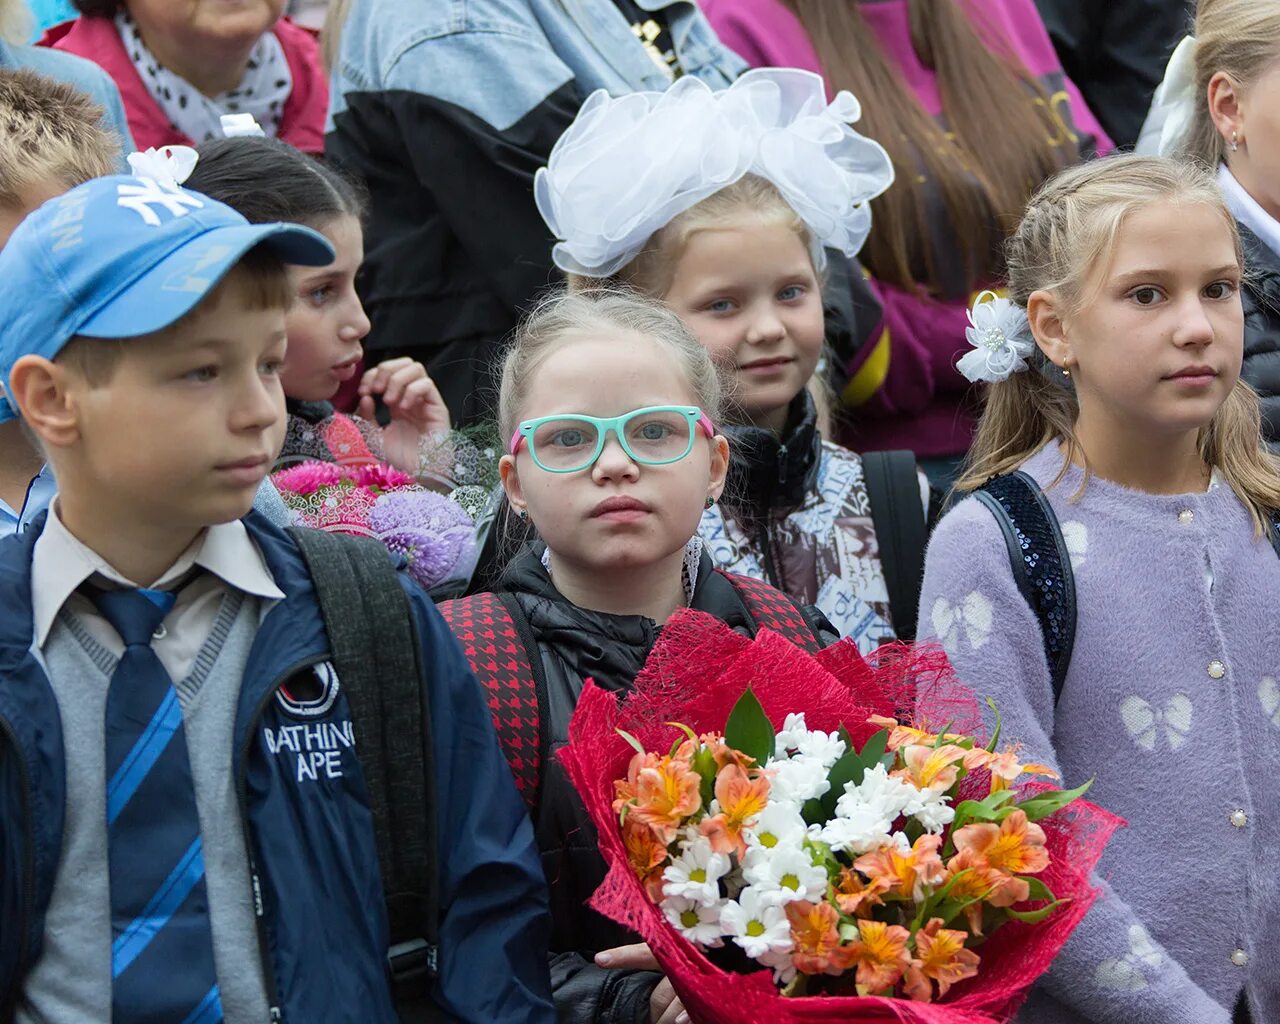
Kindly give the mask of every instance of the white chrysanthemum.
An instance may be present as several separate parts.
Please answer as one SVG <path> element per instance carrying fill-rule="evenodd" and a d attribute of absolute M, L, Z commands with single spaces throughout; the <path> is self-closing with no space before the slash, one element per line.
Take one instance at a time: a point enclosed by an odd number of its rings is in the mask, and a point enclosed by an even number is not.
<path fill-rule="evenodd" d="M 856 808 L 868 808 L 883 816 L 887 816 L 891 821 L 906 812 L 906 808 L 920 798 L 920 791 L 903 779 L 889 775 L 887 768 L 882 764 L 878 764 L 865 772 L 861 781 L 857 786 L 846 784 L 844 793 L 837 802 L 836 813 L 840 816 L 852 816 Z"/>
<path fill-rule="evenodd" d="M 940 833 L 955 819 L 955 808 L 949 803 L 946 792 L 940 793 L 930 789 L 917 791 L 919 797 L 906 807 L 905 813 L 912 817 L 930 833 Z"/>
<path fill-rule="evenodd" d="M 730 870 L 731 862 L 727 854 L 717 853 L 712 850 L 710 843 L 705 837 L 699 836 L 684 843 L 680 854 L 663 872 L 663 892 L 668 897 L 683 897 L 705 905 L 716 904 L 720 898 L 719 881 Z"/>
<path fill-rule="evenodd" d="M 821 841 L 830 846 L 833 851 L 859 855 L 872 851 L 892 841 L 890 833 L 894 819 L 883 814 L 877 808 L 866 805 L 859 805 L 850 809 L 849 813 L 832 819 L 820 829 L 818 834 Z"/>
<path fill-rule="evenodd" d="M 751 827 L 744 829 L 744 837 L 749 848 L 748 857 L 754 849 L 767 851 L 782 845 L 798 845 L 805 837 L 806 827 L 799 805 L 792 802 L 771 800 Z"/>
<path fill-rule="evenodd" d="M 824 867 L 814 864 L 810 851 L 806 847 L 789 845 L 776 848 L 766 854 L 752 856 L 748 865 L 744 866 L 744 877 L 766 902 L 783 904 L 799 900 L 818 901 L 825 897 L 829 877 Z"/>
<path fill-rule="evenodd" d="M 730 937 L 750 957 L 754 959 L 772 952 L 789 952 L 793 947 L 790 925 L 781 906 L 766 902 L 759 891 L 752 886 L 741 891 L 736 901 L 727 901 L 720 911 L 720 921 L 723 934 Z"/>
<path fill-rule="evenodd" d="M 801 805 L 808 800 L 822 796 L 831 788 L 828 778 L 829 768 L 819 760 L 798 755 L 789 759 L 773 761 L 769 766 L 771 773 L 771 796 L 780 801 Z"/>
<path fill-rule="evenodd" d="M 773 970 L 775 982 L 782 985 L 789 984 L 794 978 L 797 971 L 792 959 L 791 951 L 772 950 L 757 958 L 758 962 Z"/>
<path fill-rule="evenodd" d="M 829 770 L 846 751 L 846 745 L 839 737 L 838 732 L 825 732 L 818 730 L 812 730 L 799 737 L 798 749 L 799 755 L 820 761 Z"/>
<path fill-rule="evenodd" d="M 775 734 L 775 758 L 785 758 L 789 751 L 798 749 L 802 738 L 808 731 L 804 713 L 793 713 L 786 716 L 783 729 Z"/>
<path fill-rule="evenodd" d="M 709 905 L 680 896 L 667 896 L 661 903 L 661 908 L 669 921 L 685 938 L 706 948 L 717 948 L 723 945 L 721 911 L 727 901 L 718 901 Z"/>

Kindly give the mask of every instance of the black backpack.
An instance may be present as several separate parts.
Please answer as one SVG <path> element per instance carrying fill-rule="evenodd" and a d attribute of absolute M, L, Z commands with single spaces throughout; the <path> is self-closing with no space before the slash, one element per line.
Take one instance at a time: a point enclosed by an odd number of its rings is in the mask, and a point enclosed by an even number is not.
<path fill-rule="evenodd" d="M 424 698 L 420 647 L 408 602 L 386 548 L 372 539 L 291 527 L 288 532 L 299 548 L 313 581 L 340 683 L 350 708 L 357 752 L 368 791 L 389 924 L 388 965 L 395 1007 L 404 1024 L 421 1024 L 448 1019 L 429 994 L 437 973 L 439 949 L 439 900 L 436 848 L 436 812 L 430 718 Z"/>
<path fill-rule="evenodd" d="M 1077 610 L 1074 576 L 1069 556 L 1058 519 L 1038 483 L 1025 472 L 1017 471 L 993 478 L 974 492 L 974 496 L 991 510 L 1005 537 L 1013 576 L 1021 594 L 1034 613 L 1041 627 L 1045 657 L 1050 670 L 1055 706 L 1059 699 L 1072 656 L 1077 623 Z M 1270 531 L 1270 543 L 1280 557 L 1280 519 L 1273 515 Z"/>
<path fill-rule="evenodd" d="M 903 642 L 913 642 L 917 632 L 919 604 L 928 536 L 940 513 L 940 495 L 931 488 L 927 516 L 921 504 L 921 493 L 916 458 L 913 452 L 899 450 L 870 452 L 860 455 L 867 494 L 889 598 L 890 612 L 896 637 Z"/>

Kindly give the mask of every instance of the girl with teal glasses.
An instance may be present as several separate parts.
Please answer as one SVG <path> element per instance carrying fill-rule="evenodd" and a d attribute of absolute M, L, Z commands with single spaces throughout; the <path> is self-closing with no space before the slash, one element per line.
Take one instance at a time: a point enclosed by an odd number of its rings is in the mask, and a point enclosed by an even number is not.
<path fill-rule="evenodd" d="M 721 384 L 710 358 L 675 314 L 660 304 L 618 291 L 556 296 L 542 305 L 520 329 L 504 363 L 499 399 L 500 435 L 510 440 L 500 468 L 509 504 L 541 539 L 507 565 L 501 595 L 481 594 L 440 606 L 470 656 L 478 679 L 498 695 L 490 704 L 517 781 L 527 797 L 551 892 L 554 927 L 551 960 L 553 990 L 564 1021 L 608 1020 L 622 1024 L 674 1024 L 685 1015 L 638 938 L 585 906 L 606 872 L 588 816 L 553 755 L 567 740 L 568 722 L 587 678 L 622 695 L 628 691 L 670 614 L 685 606 L 708 612 L 749 636 L 765 624 L 812 648 L 836 638 L 819 612 L 798 608 L 772 587 L 716 571 L 698 535 L 699 520 L 724 490 L 729 444 L 715 427 L 722 413 Z M 527 679 L 513 666 L 527 663 Z"/>

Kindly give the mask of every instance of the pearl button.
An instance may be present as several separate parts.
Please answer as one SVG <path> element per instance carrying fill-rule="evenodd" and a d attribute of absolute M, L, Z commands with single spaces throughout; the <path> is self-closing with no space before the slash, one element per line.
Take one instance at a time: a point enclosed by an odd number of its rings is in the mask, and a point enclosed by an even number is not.
<path fill-rule="evenodd" d="M 1249 961 L 1249 955 L 1242 949 L 1237 949 L 1231 954 L 1230 959 L 1233 964 L 1240 967 L 1246 966 Z"/>
<path fill-rule="evenodd" d="M 1230 815 L 1230 823 L 1237 828 L 1244 828 L 1248 822 L 1248 815 L 1242 810 L 1237 810 Z"/>
<path fill-rule="evenodd" d="M 1192 509 L 1184 509 L 1178 513 L 1177 519 L 1181 525 L 1189 525 L 1194 521 L 1195 513 Z"/>
<path fill-rule="evenodd" d="M 1218 680 L 1223 678 L 1226 673 L 1226 668 L 1223 662 L 1219 660 L 1213 660 L 1208 667 L 1208 675 L 1213 679 Z"/>

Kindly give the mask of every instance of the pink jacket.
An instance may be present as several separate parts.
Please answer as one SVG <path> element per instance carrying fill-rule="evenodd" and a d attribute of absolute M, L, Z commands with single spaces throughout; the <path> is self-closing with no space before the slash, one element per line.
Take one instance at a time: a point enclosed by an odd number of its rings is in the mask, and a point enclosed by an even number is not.
<path fill-rule="evenodd" d="M 54 27 L 47 32 L 39 44 L 75 54 L 95 62 L 111 76 L 121 93 L 133 139 L 139 150 L 175 144 L 194 145 L 193 141 L 176 131 L 150 95 L 128 56 L 112 20 L 102 16 L 86 16 Z M 293 88 L 281 116 L 280 139 L 307 153 L 323 153 L 325 120 L 328 106 L 328 87 L 314 36 L 282 18 L 272 30 L 280 41 L 292 75 Z"/>
<path fill-rule="evenodd" d="M 883 305 L 883 321 L 848 369 L 851 380 L 844 394 L 845 406 L 856 409 L 851 433 L 843 439 L 858 451 L 907 447 L 922 457 L 958 455 L 968 449 L 974 422 L 970 385 L 955 369 L 955 361 L 966 349 L 967 301 L 934 301 L 870 279 L 870 284 Z M 1033 0 L 965 0 L 975 24 L 998 26 L 1009 40 L 1014 53 L 1054 98 L 1065 94 L 1065 103 L 1055 103 L 1067 129 L 1080 135 L 1083 150 L 1109 151 L 1113 146 L 1074 85 L 1063 72 Z M 754 66 L 798 67 L 822 73 L 816 51 L 798 18 L 778 0 L 701 0 L 702 8 L 723 42 Z M 923 66 L 912 48 L 905 0 L 863 0 L 860 11 L 927 111 L 937 118 L 943 111 L 934 71 Z"/>

